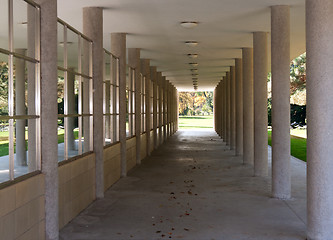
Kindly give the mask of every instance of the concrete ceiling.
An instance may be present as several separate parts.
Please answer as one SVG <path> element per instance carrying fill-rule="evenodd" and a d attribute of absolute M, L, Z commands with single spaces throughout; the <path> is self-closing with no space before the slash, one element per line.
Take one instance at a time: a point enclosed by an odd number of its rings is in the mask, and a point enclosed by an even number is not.
<path fill-rule="evenodd" d="M 151 59 L 151 66 L 156 66 L 159 71 L 181 91 L 188 90 L 193 90 L 192 82 L 191 67 L 188 63 L 193 62 L 198 62 L 198 90 L 212 90 L 231 65 L 234 65 L 234 58 L 241 57 L 241 47 L 252 47 L 252 32 L 259 31 L 270 32 L 270 5 L 291 5 L 291 57 L 294 58 L 305 51 L 305 0 L 300 0 L 174 0 L 58 0 L 58 16 L 63 20 L 82 32 L 82 7 L 104 7 L 104 47 L 110 51 L 110 32 L 127 32 L 127 48 L 141 48 L 141 58 Z M 187 29 L 180 26 L 181 21 L 197 21 L 200 25 L 191 29 Z M 189 40 L 199 41 L 199 45 L 195 47 L 187 47 L 184 42 Z M 199 58 L 191 59 L 186 55 L 190 53 L 197 53 Z"/>

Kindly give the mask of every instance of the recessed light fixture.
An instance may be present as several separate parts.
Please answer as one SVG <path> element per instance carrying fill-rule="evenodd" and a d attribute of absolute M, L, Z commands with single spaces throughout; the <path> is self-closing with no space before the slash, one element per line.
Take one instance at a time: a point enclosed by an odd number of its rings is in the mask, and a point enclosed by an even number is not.
<path fill-rule="evenodd" d="M 198 56 L 198 54 L 188 54 L 186 55 L 190 58 L 197 58 Z"/>
<path fill-rule="evenodd" d="M 190 65 L 194 67 L 198 66 L 198 63 L 191 62 L 193 63 L 189 63 Z"/>
<path fill-rule="evenodd" d="M 194 77 L 197 77 L 199 75 L 196 73 L 192 73 L 193 78 Z"/>
<path fill-rule="evenodd" d="M 185 28 L 189 28 L 188 29 L 196 27 L 198 24 L 198 22 L 194 21 L 184 21 L 180 23 L 181 26 Z"/>
<path fill-rule="evenodd" d="M 197 78 L 192 78 L 193 81 L 197 81 L 199 79 Z"/>
<path fill-rule="evenodd" d="M 186 41 L 185 44 L 190 47 L 193 47 L 198 45 L 198 42 L 196 41 Z"/>
<path fill-rule="evenodd" d="M 197 73 L 198 71 L 198 69 L 190 69 L 192 73 Z"/>

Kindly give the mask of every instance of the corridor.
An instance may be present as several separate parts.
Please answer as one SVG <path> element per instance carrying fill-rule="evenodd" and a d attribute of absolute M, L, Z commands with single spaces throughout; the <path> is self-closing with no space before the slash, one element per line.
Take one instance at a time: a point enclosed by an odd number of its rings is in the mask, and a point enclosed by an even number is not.
<path fill-rule="evenodd" d="M 128 177 L 122 178 L 105 193 L 105 198 L 97 200 L 61 230 L 60 235 L 60 240 L 145 239 L 158 239 L 235 240 L 250 239 L 261 240 L 286 239 L 290 240 L 305 239 L 306 219 L 306 164 L 294 158 L 291 159 L 292 173 L 292 199 L 287 201 L 278 200 L 271 197 L 270 177 L 253 177 L 253 167 L 242 165 L 242 159 L 233 154 L 213 130 L 182 130 L 173 135 L 138 166 L 129 172 Z"/>

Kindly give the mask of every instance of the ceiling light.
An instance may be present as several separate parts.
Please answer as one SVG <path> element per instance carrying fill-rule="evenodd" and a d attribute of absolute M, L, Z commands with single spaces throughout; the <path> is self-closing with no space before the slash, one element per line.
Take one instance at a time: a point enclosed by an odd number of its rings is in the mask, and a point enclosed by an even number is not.
<path fill-rule="evenodd" d="M 192 21 L 184 21 L 180 23 L 181 26 L 185 28 L 193 28 L 197 26 L 198 24 L 198 22 Z"/>
<path fill-rule="evenodd" d="M 198 69 L 190 69 L 192 73 L 197 73 L 198 71 Z"/>
<path fill-rule="evenodd" d="M 193 78 L 194 77 L 197 77 L 199 75 L 195 73 L 192 73 Z"/>
<path fill-rule="evenodd" d="M 198 66 L 198 63 L 189 63 L 190 65 L 194 67 Z"/>
<path fill-rule="evenodd" d="M 190 58 L 197 58 L 198 56 L 198 54 L 188 54 L 186 55 Z"/>
<path fill-rule="evenodd" d="M 193 47 L 198 45 L 198 42 L 196 41 L 186 41 L 185 44 L 190 47 Z"/>
<path fill-rule="evenodd" d="M 197 81 L 199 79 L 197 78 L 192 78 L 193 81 Z"/>

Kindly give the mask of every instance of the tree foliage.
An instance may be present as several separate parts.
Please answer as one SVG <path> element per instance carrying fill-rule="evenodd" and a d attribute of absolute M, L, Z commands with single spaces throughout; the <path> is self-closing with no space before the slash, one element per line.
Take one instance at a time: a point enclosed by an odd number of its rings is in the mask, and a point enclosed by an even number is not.
<path fill-rule="evenodd" d="M 213 92 L 210 92 L 206 91 L 204 92 L 180 92 L 179 95 L 179 114 L 183 116 L 186 115 L 190 116 L 199 115 L 208 115 L 212 113 L 213 111 Z"/>
<path fill-rule="evenodd" d="M 306 52 L 298 57 L 297 57 L 291 61 L 290 70 L 290 94 L 292 95 L 296 93 L 297 91 L 301 91 L 305 89 L 306 87 Z"/>

